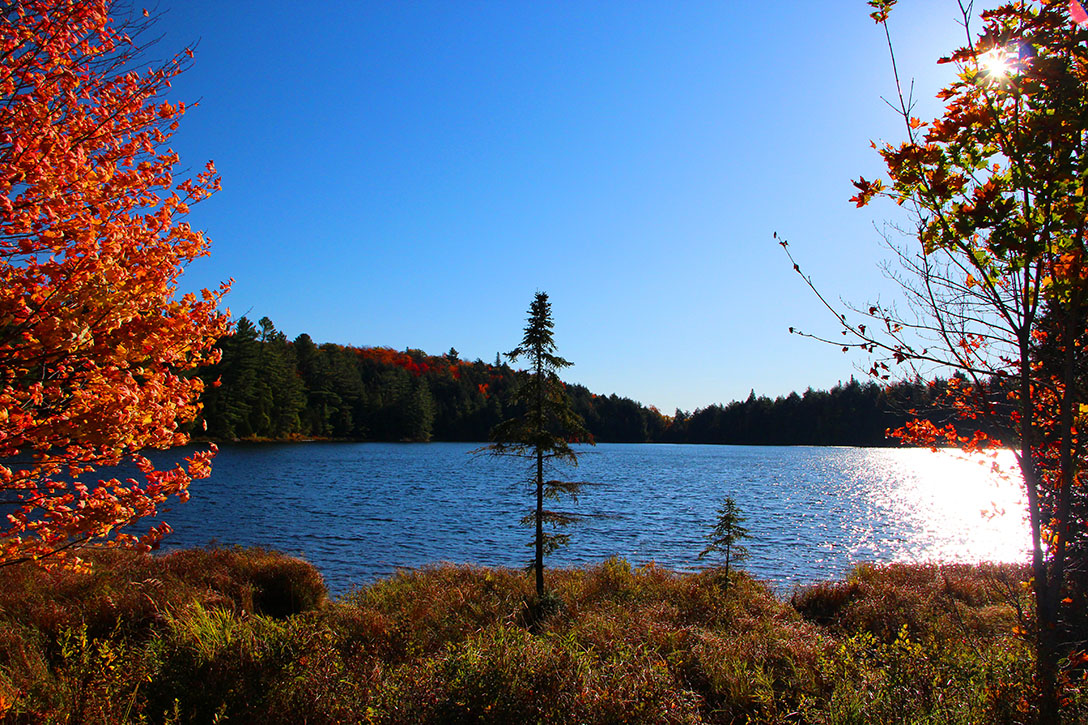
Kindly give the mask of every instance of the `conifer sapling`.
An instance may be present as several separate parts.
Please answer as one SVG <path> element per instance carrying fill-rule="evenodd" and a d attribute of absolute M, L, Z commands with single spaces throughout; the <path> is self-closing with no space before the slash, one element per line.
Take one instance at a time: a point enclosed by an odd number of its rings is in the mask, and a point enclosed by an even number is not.
<path fill-rule="evenodd" d="M 727 587 L 731 563 L 745 560 L 748 556 L 748 549 L 738 542 L 749 537 L 748 529 L 742 525 L 747 520 L 741 514 L 732 496 L 727 496 L 718 511 L 718 516 L 716 525 L 712 532 L 706 536 L 709 543 L 699 555 L 700 560 L 710 553 L 721 552 L 724 556 L 724 578 Z"/>

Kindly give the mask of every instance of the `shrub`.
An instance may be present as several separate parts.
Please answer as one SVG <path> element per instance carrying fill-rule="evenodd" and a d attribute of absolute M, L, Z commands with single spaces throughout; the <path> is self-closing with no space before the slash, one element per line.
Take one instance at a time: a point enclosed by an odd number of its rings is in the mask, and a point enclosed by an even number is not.
<path fill-rule="evenodd" d="M 253 586 L 253 608 L 255 612 L 281 618 L 317 608 L 326 600 L 327 592 L 323 578 L 318 570 L 311 564 L 301 559 L 261 550 L 247 554 L 242 560 L 242 571 Z"/>
<path fill-rule="evenodd" d="M 318 607 L 326 600 L 327 592 L 322 575 L 312 564 L 301 559 L 256 547 L 236 548 L 202 548 L 177 551 L 162 557 L 161 564 L 164 574 L 202 589 L 205 595 L 202 603 L 208 606 L 226 606 L 238 612 L 259 613 L 277 617 L 284 617 Z"/>
<path fill-rule="evenodd" d="M 791 594 L 790 603 L 806 620 L 822 625 L 829 625 L 837 621 L 846 607 L 861 594 L 861 587 L 855 580 L 845 582 L 822 582 L 796 590 Z"/>
<path fill-rule="evenodd" d="M 913 637 L 932 639 L 957 639 L 995 636 L 1010 632 L 1015 625 L 1015 599 L 1023 594 L 1018 584 L 1028 572 L 1021 566 L 982 564 L 977 565 L 893 564 L 878 566 L 864 564 L 857 567 L 845 582 L 825 582 L 801 588 L 792 594 L 790 604 L 806 619 L 844 633 L 870 632 L 884 641 L 896 640 L 905 625 Z"/>
<path fill-rule="evenodd" d="M 372 638 L 370 643 L 389 650 L 395 662 L 410 655 L 434 653 L 476 631 L 503 623 L 513 624 L 517 621 L 532 590 L 531 583 L 522 572 L 466 566 L 445 565 L 428 567 L 413 571 L 403 571 L 346 596 L 344 603 L 360 611 L 358 636 Z"/>

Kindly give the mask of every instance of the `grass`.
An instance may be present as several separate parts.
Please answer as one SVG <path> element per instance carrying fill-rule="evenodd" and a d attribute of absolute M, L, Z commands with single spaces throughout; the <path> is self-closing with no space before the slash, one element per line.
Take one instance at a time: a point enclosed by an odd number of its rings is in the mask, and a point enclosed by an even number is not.
<path fill-rule="evenodd" d="M 530 579 L 521 571 L 445 565 L 397 574 L 335 601 L 328 600 L 318 571 L 304 561 L 261 549 L 195 549 L 155 557 L 100 551 L 90 573 L 45 572 L 21 566 L 0 570 L 0 713 L 4 722 L 21 723 L 253 723 L 931 723 L 1030 723 L 1031 651 L 1012 631 L 1026 598 L 1019 584 L 1027 573 L 1017 566 L 862 565 L 848 579 L 796 590 L 787 602 L 744 573 L 733 573 L 726 589 L 718 571 L 682 575 L 654 566 L 634 568 L 617 558 L 592 567 L 549 571 L 549 598 L 535 602 Z M 1086 719 L 1085 697 L 1070 686 L 1069 723 Z"/>

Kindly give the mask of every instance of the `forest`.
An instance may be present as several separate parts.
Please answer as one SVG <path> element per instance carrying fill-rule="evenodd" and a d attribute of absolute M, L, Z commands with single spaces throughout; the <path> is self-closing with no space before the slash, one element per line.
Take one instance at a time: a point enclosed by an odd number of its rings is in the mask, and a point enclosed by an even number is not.
<path fill-rule="evenodd" d="M 328 343 L 317 344 L 305 333 L 289 341 L 266 316 L 256 324 L 244 317 L 239 320 L 234 334 L 220 339 L 221 361 L 198 371 L 205 384 L 202 418 L 196 430 L 214 440 L 318 438 L 383 441 L 486 441 L 493 426 L 519 413 L 509 399 L 522 374 L 497 357 L 494 363 L 462 360 L 455 348 L 441 356 L 414 349 L 399 351 L 384 347 L 354 347 Z M 939 404 L 946 391 L 946 382 L 927 383 L 920 380 L 883 385 L 851 379 L 826 391 L 809 389 L 773 399 L 751 393 L 746 400 L 711 405 L 689 412 L 677 410 L 671 415 L 617 394 L 598 394 L 577 383 L 566 386 L 574 406 L 596 442 L 773 445 L 895 445 L 885 431 L 903 426 L 915 409 L 939 425 L 954 416 Z"/>

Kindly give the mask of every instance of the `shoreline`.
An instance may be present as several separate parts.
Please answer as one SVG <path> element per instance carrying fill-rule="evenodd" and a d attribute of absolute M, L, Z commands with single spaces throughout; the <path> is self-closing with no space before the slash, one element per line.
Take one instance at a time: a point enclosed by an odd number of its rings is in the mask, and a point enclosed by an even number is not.
<path fill-rule="evenodd" d="M 281 444 L 322 443 L 363 443 L 408 444 L 453 443 L 482 446 L 488 445 L 489 441 L 475 441 L 454 439 L 406 440 L 382 440 L 326 437 L 286 438 L 272 438 L 256 437 L 225 439 L 201 437 L 190 437 L 189 445 L 213 444 L 218 445 L 258 445 Z M 901 449 L 960 450 L 955 446 L 930 446 L 894 444 L 881 445 L 829 444 L 734 443 L 710 443 L 651 441 L 635 442 L 613 441 L 596 441 L 593 445 L 635 445 L 668 446 L 727 447 L 774 448 L 852 448 L 881 450 L 886 449 Z"/>

